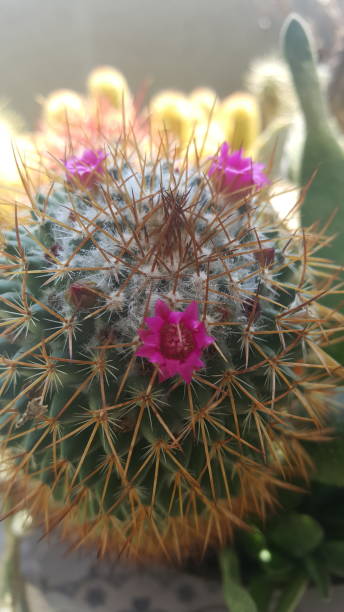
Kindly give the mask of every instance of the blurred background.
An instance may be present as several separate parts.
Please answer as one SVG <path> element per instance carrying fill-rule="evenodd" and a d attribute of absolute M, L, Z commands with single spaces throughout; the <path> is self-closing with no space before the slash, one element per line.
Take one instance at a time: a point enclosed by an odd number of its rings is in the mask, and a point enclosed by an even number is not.
<path fill-rule="evenodd" d="M 214 88 L 220 97 L 241 88 L 244 74 L 252 58 L 278 50 L 280 28 L 287 14 L 294 10 L 305 16 L 313 27 L 321 60 L 330 60 L 337 53 L 340 36 L 338 25 L 343 14 L 343 0 L 198 0 L 52 0 L 0 0 L 2 26 L 0 41 L 1 100 L 7 100 L 11 108 L 23 117 L 29 130 L 34 126 L 40 111 L 37 99 L 55 89 L 68 88 L 83 92 L 87 75 L 92 68 L 102 64 L 114 65 L 126 75 L 132 91 L 137 91 L 144 83 L 148 84 L 150 94 L 167 87 L 190 92 L 194 87 L 204 85 Z"/>

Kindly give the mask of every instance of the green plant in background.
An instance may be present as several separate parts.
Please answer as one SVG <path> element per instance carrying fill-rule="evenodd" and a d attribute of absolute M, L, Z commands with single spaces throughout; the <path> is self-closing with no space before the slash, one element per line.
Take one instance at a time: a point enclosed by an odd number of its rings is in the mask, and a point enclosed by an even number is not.
<path fill-rule="evenodd" d="M 244 84 L 256 101 L 261 115 L 262 131 L 256 134 L 256 139 L 253 144 L 252 149 L 255 158 L 268 165 L 272 176 L 279 179 L 283 177 L 292 180 L 293 168 L 298 165 L 297 154 L 294 146 L 292 156 L 286 154 L 286 147 L 298 113 L 298 104 L 288 67 L 284 61 L 276 55 L 271 55 L 252 60 L 244 79 Z M 297 133 L 302 139 L 302 130 Z"/>
<path fill-rule="evenodd" d="M 254 96 L 245 92 L 237 92 L 227 97 L 222 103 L 218 115 L 224 136 L 224 139 L 231 143 L 233 149 L 243 148 L 245 152 L 251 152 L 254 143 L 258 136 L 261 127 L 260 110 L 258 102 Z"/>
<path fill-rule="evenodd" d="M 254 96 L 258 103 L 260 108 L 263 128 L 265 129 L 276 121 L 281 119 L 290 120 L 298 109 L 298 104 L 293 85 L 287 66 L 279 56 L 271 55 L 253 60 L 245 77 L 245 85 L 249 92 Z"/>
<path fill-rule="evenodd" d="M 310 36 L 301 20 L 293 16 L 286 25 L 284 33 L 284 53 L 290 67 L 304 116 L 306 128 L 306 135 L 299 181 L 304 185 L 316 171 L 312 182 L 306 193 L 301 212 L 305 223 L 312 223 L 321 230 L 321 225 L 317 225 L 317 218 L 321 220 L 323 225 L 337 211 L 329 230 L 335 234 L 334 240 L 319 251 L 319 256 L 332 259 L 342 267 L 344 263 L 343 249 L 344 211 L 344 153 L 339 136 L 329 115 L 316 73 L 315 63 Z M 344 499 L 343 494 L 344 478 L 343 461 L 344 457 L 343 392 L 339 390 L 331 404 L 331 410 L 328 416 L 328 425 L 335 436 L 333 440 L 325 444 L 322 450 L 312 445 L 309 449 L 316 468 L 313 478 L 314 482 L 318 482 L 330 489 L 332 503 L 338 513 L 344 514 Z M 343 363 L 343 343 L 340 336 L 330 350 L 332 354 Z M 342 565 L 335 553 L 330 568 L 336 575 Z M 338 296 L 332 296 L 332 300 L 342 310 L 342 288 L 339 284 Z M 331 545 L 334 550 L 342 550 L 343 531 L 340 531 L 338 544 Z M 328 571 L 325 566 L 323 571 L 319 570 L 319 579 L 326 579 Z M 318 502 L 317 488 L 312 496 L 314 505 Z M 336 527 L 328 520 L 329 529 Z M 334 512 L 329 512 L 330 518 Z"/>
<path fill-rule="evenodd" d="M 224 575 L 224 585 L 231 612 L 294 612 L 309 585 L 315 587 L 319 595 L 324 601 L 329 601 L 331 594 L 331 584 L 344 576 L 344 509 L 343 443 L 336 447 L 336 442 L 320 445 L 305 442 L 305 447 L 315 461 L 316 470 L 311 473 L 312 482 L 305 487 L 303 492 L 283 492 L 280 496 L 278 513 L 265 522 L 260 522 L 252 518 L 249 531 L 241 531 L 237 533 L 233 547 L 222 553 L 226 563 L 227 579 Z M 324 390 L 329 406 L 328 422 L 333 426 L 337 422 L 342 429 L 343 389 L 339 387 L 335 392 L 329 394 Z M 246 593 L 238 602 L 235 598 L 236 588 Z M 230 586 L 233 581 L 237 585 L 234 591 Z M 335 432 L 339 434 L 339 426 Z M 246 600 L 250 604 L 243 605 Z"/>
<path fill-rule="evenodd" d="M 222 565 L 226 597 L 233 612 L 264 612 L 271 609 L 277 612 L 291 612 L 296 609 L 308 585 L 315 584 L 321 597 L 329 599 L 331 578 L 335 580 L 344 576 L 344 469 L 343 416 L 344 396 L 342 388 L 338 388 L 333 395 L 324 388 L 323 393 L 329 408 L 326 421 L 334 439 L 321 445 L 305 442 L 304 447 L 312 458 L 315 468 L 311 475 L 311 484 L 304 495 L 281 495 L 279 512 L 275 517 L 265 523 L 252 522 L 250 533 L 242 532 L 238 535 L 234 547 L 223 553 Z M 308 186 L 304 193 L 304 200 L 301 210 L 303 224 L 310 225 L 320 236 L 332 217 L 330 229 L 336 233 L 334 240 L 325 245 L 319 245 L 318 253 L 324 262 L 331 258 L 337 263 L 338 277 L 344 262 L 342 245 L 344 224 L 344 155 L 334 123 L 328 113 L 317 74 L 309 32 L 299 17 L 291 17 L 284 28 L 283 43 L 285 57 L 290 66 L 305 121 L 305 138 L 301 165 L 298 177 L 300 187 Z M 337 344 L 329 350 L 343 358 L 342 343 Z M 337 296 L 331 296 L 330 302 L 340 304 L 341 286 L 339 280 Z M 244 589 L 243 597 L 236 598 L 236 594 Z M 333 214 L 336 209 L 337 213 L 333 221 Z"/>
<path fill-rule="evenodd" d="M 319 251 L 319 256 L 331 258 L 337 264 L 344 265 L 344 251 L 342 247 L 342 239 L 341 228 L 344 228 L 344 153 L 331 122 L 317 74 L 311 39 L 306 26 L 300 18 L 291 16 L 285 27 L 283 37 L 284 54 L 290 68 L 301 108 L 304 116 L 306 132 L 302 159 L 299 177 L 299 185 L 304 186 L 311 182 L 306 192 L 301 212 L 304 225 L 316 224 L 317 230 L 320 233 L 338 211 L 330 226 L 330 230 L 336 233 L 333 240 Z"/>
<path fill-rule="evenodd" d="M 343 524 L 340 533 L 334 531 L 330 521 L 333 517 L 333 504 L 338 503 L 338 495 L 331 489 L 317 489 L 313 487 L 294 510 L 281 511 L 273 520 L 259 526 L 251 523 L 249 533 L 241 532 L 234 547 L 222 553 L 222 566 L 225 596 L 231 612 L 293 612 L 301 601 L 308 587 L 315 586 L 320 598 L 328 602 L 331 595 L 331 580 L 344 576 L 343 568 L 344 558 Z M 327 493 L 327 505 L 322 499 Z M 313 501 L 312 507 L 307 502 L 308 498 Z M 325 519 L 322 512 L 330 512 Z"/>
<path fill-rule="evenodd" d="M 331 111 L 335 116 L 342 133 L 344 132 L 344 110 L 343 106 L 344 88 L 344 36 L 342 36 L 341 46 L 336 59 L 332 68 L 328 91 L 329 97 L 329 104 Z"/>

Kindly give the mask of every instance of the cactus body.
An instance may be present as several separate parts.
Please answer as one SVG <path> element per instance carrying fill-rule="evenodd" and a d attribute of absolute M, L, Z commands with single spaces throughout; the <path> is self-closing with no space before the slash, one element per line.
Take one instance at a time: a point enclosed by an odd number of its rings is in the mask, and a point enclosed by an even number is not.
<path fill-rule="evenodd" d="M 214 112 L 218 109 L 218 97 L 215 90 L 208 88 L 204 87 L 200 87 L 192 91 L 190 95 L 190 99 L 192 103 L 199 107 L 206 117 L 211 117 Z"/>
<path fill-rule="evenodd" d="M 294 115 L 297 110 L 297 100 L 292 86 L 292 82 L 286 64 L 278 57 L 269 56 L 255 59 L 251 64 L 245 80 L 248 91 L 255 97 L 259 104 L 264 129 L 271 123 L 278 119 L 284 118 L 286 120 Z"/>
<path fill-rule="evenodd" d="M 225 137 L 231 144 L 234 149 L 241 147 L 247 151 L 251 150 L 252 146 L 260 131 L 260 111 L 256 98 L 250 94 L 243 92 L 237 92 L 227 97 L 222 103 L 220 110 L 218 114 L 221 121 Z"/>
<path fill-rule="evenodd" d="M 150 111 L 152 131 L 156 138 L 165 133 L 172 139 L 182 148 L 186 147 L 192 138 L 196 125 L 201 122 L 207 125 L 207 118 L 201 106 L 195 103 L 181 92 L 170 90 L 164 90 L 157 94 L 150 102 Z"/>
<path fill-rule="evenodd" d="M 85 117 L 85 105 L 81 96 L 72 90 L 58 90 L 51 93 L 44 102 L 43 111 L 44 118 L 49 126 L 59 125 L 68 121 L 73 123 Z"/>
<path fill-rule="evenodd" d="M 129 155 L 126 142 L 107 153 L 106 168 L 97 167 L 95 181 L 82 183 L 83 175 L 62 177 L 46 193 L 35 194 L 32 225 L 7 232 L 0 263 L 4 274 L 0 280 L 1 356 L 1 447 L 8 481 L 4 491 L 42 519 L 48 531 L 58 524 L 79 544 L 97 542 L 100 554 L 110 552 L 135 558 L 179 560 L 203 552 L 210 546 L 223 545 L 249 512 L 263 517 L 274 501 L 276 492 L 292 474 L 306 474 L 310 466 L 301 439 L 318 439 L 324 407 L 312 401 L 314 390 L 338 366 L 327 363 L 321 347 L 331 336 L 332 311 L 319 311 L 306 267 L 312 264 L 312 242 L 299 232 L 293 234 L 275 216 L 265 193 L 219 193 L 201 166 L 165 157 L 150 160 L 136 152 Z M 176 322 L 191 304 L 198 307 L 199 320 L 214 340 L 202 353 L 203 365 L 194 371 L 189 385 L 179 375 L 162 381 L 154 361 L 137 356 L 154 310 L 161 301 L 173 312 Z M 190 330 L 173 325 L 162 329 L 160 352 L 171 359 L 177 350 L 179 359 L 194 339 Z"/>
<path fill-rule="evenodd" d="M 299 179 L 301 185 L 306 185 L 312 178 L 312 182 L 307 192 L 301 211 L 303 220 L 306 225 L 320 221 L 324 226 L 336 212 L 330 231 L 338 232 L 333 240 L 323 249 L 319 252 L 320 256 L 329 257 L 339 264 L 344 264 L 344 252 L 342 246 L 342 229 L 344 225 L 344 152 L 337 139 L 330 122 L 329 117 L 316 70 L 311 40 L 301 20 L 293 16 L 286 25 L 284 35 L 284 48 L 285 56 L 291 70 L 296 90 L 305 120 L 306 134 Z"/>
<path fill-rule="evenodd" d="M 88 89 L 90 93 L 94 98 L 102 100 L 103 99 L 107 100 L 115 109 L 122 109 L 123 104 L 127 103 L 130 96 L 129 88 L 126 80 L 122 73 L 110 66 L 105 66 L 94 69 L 89 75 L 87 83 Z"/>

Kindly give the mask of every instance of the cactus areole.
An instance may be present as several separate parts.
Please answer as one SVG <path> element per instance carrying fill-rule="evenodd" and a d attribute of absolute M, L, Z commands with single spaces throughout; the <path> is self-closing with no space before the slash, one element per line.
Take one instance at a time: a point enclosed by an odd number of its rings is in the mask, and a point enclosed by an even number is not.
<path fill-rule="evenodd" d="M 226 544 L 235 528 L 243 526 L 247 515 L 265 516 L 281 487 L 288 487 L 293 476 L 306 476 L 311 465 L 301 441 L 321 439 L 323 406 L 316 391 L 324 385 L 335 385 L 335 361 L 328 362 L 323 348 L 338 328 L 338 313 L 317 304 L 318 296 L 330 291 L 328 275 L 315 282 L 317 261 L 311 254 L 319 243 L 301 229 L 292 234 L 270 206 L 267 180 L 260 165 L 245 163 L 245 182 L 233 180 L 236 160 L 242 165 L 241 153 L 230 155 L 230 181 L 226 179 L 227 144 L 216 157 L 195 163 L 168 155 L 166 146 L 150 157 L 124 139 L 112 150 L 87 152 L 68 161 L 47 191 L 31 194 L 33 224 L 7 231 L 1 254 L 0 304 L 1 332 L 1 443 L 4 495 L 16 508 L 23 506 L 40 519 L 48 532 L 56 526 L 77 545 L 95 543 L 101 555 L 111 553 L 141 560 L 160 559 L 176 562 Z"/>

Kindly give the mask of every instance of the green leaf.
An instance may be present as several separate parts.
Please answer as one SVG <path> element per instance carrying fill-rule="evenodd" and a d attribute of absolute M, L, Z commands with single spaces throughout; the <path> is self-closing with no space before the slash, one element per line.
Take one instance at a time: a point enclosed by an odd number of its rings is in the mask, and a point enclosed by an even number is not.
<path fill-rule="evenodd" d="M 264 535 L 257 526 L 251 525 L 249 531 L 243 530 L 238 534 L 237 539 L 239 547 L 250 557 L 256 560 L 258 559 L 259 554 L 262 549 L 266 548 L 266 539 Z"/>
<path fill-rule="evenodd" d="M 271 580 L 275 582 L 282 582 L 287 581 L 292 571 L 294 563 L 292 561 L 290 557 L 289 558 L 275 550 L 271 549 L 267 549 L 271 557 L 267 560 L 260 558 L 260 565 L 261 567 L 269 578 Z"/>
<path fill-rule="evenodd" d="M 342 487 L 344 486 L 344 411 L 344 388 L 340 385 L 338 388 L 325 395 L 323 400 L 326 405 L 328 410 L 326 416 L 326 426 L 330 428 L 334 436 L 331 441 L 323 443 L 305 443 L 304 445 L 315 465 L 316 470 L 312 475 L 312 480 L 328 485 L 332 485 Z"/>
<path fill-rule="evenodd" d="M 337 576 L 344 577 L 344 540 L 330 540 L 325 542 L 322 549 L 327 562 L 327 566 L 332 574 Z"/>
<path fill-rule="evenodd" d="M 306 570 L 309 577 L 313 581 L 317 588 L 323 599 L 328 600 L 329 598 L 330 578 L 329 574 L 328 565 L 324 560 L 316 556 L 307 556 L 304 560 Z"/>
<path fill-rule="evenodd" d="M 342 541 L 344 537 L 344 490 L 336 488 L 335 491 L 339 493 L 333 498 L 332 505 L 327 505 L 321 508 L 322 515 L 322 523 L 327 534 L 327 538 L 330 540 Z"/>
<path fill-rule="evenodd" d="M 294 557 L 299 558 L 305 556 L 319 546 L 323 538 L 323 530 L 319 523 L 309 515 L 303 514 L 291 513 L 280 516 L 277 520 L 273 522 L 268 534 L 270 539 L 278 548 Z"/>
<path fill-rule="evenodd" d="M 257 574 L 251 581 L 249 587 L 249 591 L 257 606 L 258 612 L 266 612 L 269 608 L 270 603 L 275 589 L 276 588 L 274 583 L 270 581 L 270 579 L 263 574 Z"/>
<path fill-rule="evenodd" d="M 290 512 L 296 509 L 308 495 L 304 493 L 293 491 L 286 489 L 281 489 L 278 495 L 278 499 L 279 505 L 285 512 Z M 297 485 L 300 484 L 300 488 L 304 486 L 304 482 L 293 482 Z"/>
<path fill-rule="evenodd" d="M 308 580 L 304 573 L 297 572 L 282 591 L 276 606 L 275 612 L 294 612 L 301 600 L 307 588 Z"/>
<path fill-rule="evenodd" d="M 258 612 L 257 606 L 247 589 L 242 586 L 240 582 L 240 572 L 238 559 L 236 554 L 233 549 L 227 548 L 220 552 L 219 559 L 222 573 L 223 589 L 225 601 L 229 608 L 230 612 Z"/>
<path fill-rule="evenodd" d="M 312 475 L 312 479 L 321 483 L 340 487 L 344 486 L 344 438 L 340 437 L 329 442 L 306 444 L 304 445 L 314 463 L 316 469 Z"/>

